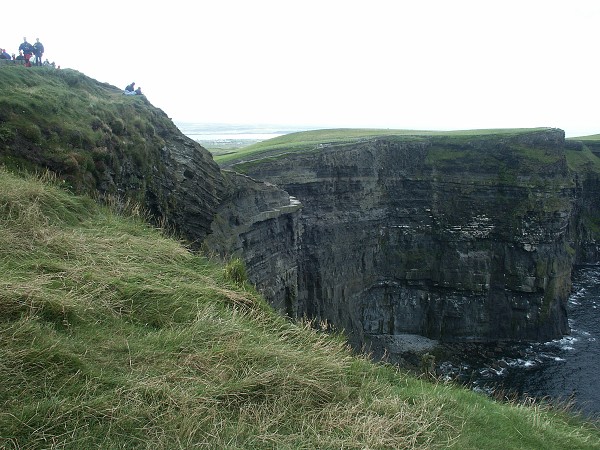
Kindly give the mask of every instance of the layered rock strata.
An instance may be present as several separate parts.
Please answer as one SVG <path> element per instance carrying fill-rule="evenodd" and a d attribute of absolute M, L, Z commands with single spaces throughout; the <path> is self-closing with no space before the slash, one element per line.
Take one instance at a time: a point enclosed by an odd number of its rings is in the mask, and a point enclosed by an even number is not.
<path fill-rule="evenodd" d="M 565 305 L 570 289 L 571 269 L 575 254 L 570 237 L 578 189 L 568 168 L 564 151 L 564 133 L 560 130 L 547 130 L 510 136 L 450 137 L 383 137 L 349 144 L 325 145 L 308 153 L 295 153 L 245 164 L 246 173 L 255 179 L 269 181 L 298 199 L 303 205 L 298 223 L 303 233 L 295 235 L 298 256 L 296 314 L 326 321 L 345 331 L 357 347 L 374 337 L 413 334 L 446 341 L 549 340 L 569 333 Z M 246 258 L 251 272 L 255 270 L 252 256 Z"/>

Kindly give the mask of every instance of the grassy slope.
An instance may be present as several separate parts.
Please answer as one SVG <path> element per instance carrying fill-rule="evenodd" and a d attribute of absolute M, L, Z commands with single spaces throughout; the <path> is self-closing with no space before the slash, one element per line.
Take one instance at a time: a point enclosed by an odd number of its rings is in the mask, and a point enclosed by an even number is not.
<path fill-rule="evenodd" d="M 280 152 L 285 153 L 310 150 L 321 144 L 340 144 L 347 143 L 384 136 L 393 136 L 405 139 L 418 139 L 430 136 L 441 136 L 458 139 L 479 136 L 491 136 L 500 135 L 507 136 L 539 130 L 544 130 L 544 127 L 539 129 L 499 129 L 477 130 L 439 131 L 407 130 L 381 129 L 334 129 L 307 131 L 288 134 L 251 145 L 230 153 L 221 155 L 215 155 L 215 161 L 223 165 L 249 158 L 262 157 Z"/>
<path fill-rule="evenodd" d="M 120 173 L 124 155 L 134 162 L 140 172 L 150 172 L 156 154 L 165 144 L 164 137 L 179 131 L 162 111 L 152 106 L 144 96 L 125 96 L 120 89 L 105 83 L 100 83 L 74 70 L 57 70 L 49 68 L 29 68 L 18 66 L 0 68 L 0 162 L 9 167 L 22 169 L 48 167 L 60 174 L 62 178 L 79 190 L 93 191 L 99 181 L 106 179 L 105 172 Z"/>
<path fill-rule="evenodd" d="M 575 137 L 568 138 L 569 140 L 582 141 L 600 141 L 600 134 L 595 134 L 597 135 L 591 135 Z"/>
<path fill-rule="evenodd" d="M 222 266 L 187 251 L 178 241 L 165 237 L 134 214 L 124 217 L 83 197 L 76 197 L 46 182 L 17 177 L 2 169 L 0 173 L 0 384 L 0 446 L 4 448 L 187 448 L 198 446 L 213 448 L 406 448 L 414 447 L 497 448 L 600 448 L 600 429 L 561 412 L 542 407 L 500 404 L 472 392 L 445 384 L 432 384 L 352 355 L 339 337 L 325 335 L 303 325 L 289 323 L 273 313 L 248 285 L 237 285 L 228 279 Z"/>

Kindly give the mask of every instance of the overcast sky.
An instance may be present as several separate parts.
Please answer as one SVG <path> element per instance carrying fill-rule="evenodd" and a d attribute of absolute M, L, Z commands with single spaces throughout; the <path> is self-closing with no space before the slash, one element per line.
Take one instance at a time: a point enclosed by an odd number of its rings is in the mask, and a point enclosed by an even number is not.
<path fill-rule="evenodd" d="M 600 133 L 600 95 L 599 88 L 600 0 L 506 0 L 502 1 L 462 0 L 307 0 L 117 1 L 3 1 L 0 46 L 13 54 L 25 36 L 33 44 L 38 36 L 46 48 L 45 57 L 64 68 L 70 68 L 121 88 L 134 80 L 151 102 L 176 121 L 210 123 L 265 123 L 321 127 L 364 127 L 435 130 L 550 126 L 564 129 L 569 137 Z"/>

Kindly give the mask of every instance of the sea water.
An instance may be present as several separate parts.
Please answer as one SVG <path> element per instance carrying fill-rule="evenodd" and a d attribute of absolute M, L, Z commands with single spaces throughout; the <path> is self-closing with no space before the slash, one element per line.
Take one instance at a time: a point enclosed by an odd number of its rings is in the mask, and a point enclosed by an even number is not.
<path fill-rule="evenodd" d="M 233 124 L 178 122 L 176 124 L 182 133 L 198 142 L 217 143 L 221 143 L 225 144 L 233 142 L 248 141 L 249 143 L 261 141 L 308 129 L 307 127 L 263 124 Z"/>
<path fill-rule="evenodd" d="M 568 301 L 568 314 L 571 333 L 563 338 L 544 343 L 526 344 L 517 344 L 485 352 L 478 351 L 473 354 L 465 354 L 461 361 L 443 361 L 439 366 L 439 372 L 444 378 L 455 379 L 466 384 L 475 390 L 489 394 L 509 397 L 542 399 L 557 404 L 571 404 L 573 409 L 591 418 L 600 418 L 600 266 L 576 268 L 573 275 L 573 290 Z"/>

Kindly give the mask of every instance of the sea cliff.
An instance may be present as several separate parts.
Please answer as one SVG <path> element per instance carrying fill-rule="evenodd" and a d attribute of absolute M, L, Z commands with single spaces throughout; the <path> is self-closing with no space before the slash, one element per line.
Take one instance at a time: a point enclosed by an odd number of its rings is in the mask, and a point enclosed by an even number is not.
<path fill-rule="evenodd" d="M 358 349 L 366 344 L 392 342 L 397 337 L 412 335 L 447 342 L 545 341 L 569 333 L 565 306 L 574 264 L 598 263 L 600 227 L 600 168 L 596 140 L 567 140 L 560 129 L 492 130 L 441 133 L 388 130 L 326 130 L 292 134 L 240 152 L 217 165 L 209 152 L 179 131 L 165 113 L 143 98 L 123 96 L 120 89 L 90 79 L 74 71 L 35 72 L 16 69 L 1 72 L 3 90 L 11 93 L 0 101 L 0 163 L 15 170 L 51 170 L 69 189 L 120 203 L 138 204 L 154 222 L 173 230 L 194 248 L 224 257 L 239 257 L 245 262 L 250 280 L 275 308 L 289 317 L 307 317 L 344 331 Z"/>
<path fill-rule="evenodd" d="M 592 172 L 582 174 L 569 168 L 568 152 L 584 152 L 583 146 L 567 145 L 562 129 L 546 129 L 509 132 L 436 135 L 377 136 L 346 143 L 319 143 L 306 152 L 280 150 L 255 159 L 229 163 L 230 167 L 280 187 L 303 204 L 298 222 L 302 230 L 298 245 L 297 314 L 328 322 L 345 331 L 357 348 L 368 342 L 385 342 L 389 337 L 414 334 L 442 341 L 478 342 L 522 340 L 541 341 L 557 338 L 569 332 L 565 306 L 571 285 L 571 271 L 575 262 L 597 262 L 594 195 L 597 191 Z M 247 259 L 250 273 L 255 273 L 252 261 Z"/>

